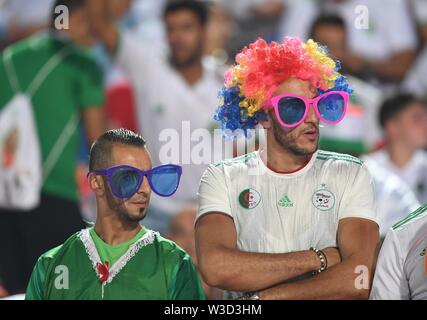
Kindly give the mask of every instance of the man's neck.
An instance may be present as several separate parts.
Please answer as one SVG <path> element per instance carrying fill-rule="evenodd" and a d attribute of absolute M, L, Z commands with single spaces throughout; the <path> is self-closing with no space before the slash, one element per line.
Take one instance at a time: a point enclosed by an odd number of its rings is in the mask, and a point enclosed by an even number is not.
<path fill-rule="evenodd" d="M 190 65 L 184 66 L 176 66 L 176 70 L 180 73 L 185 80 L 187 84 L 191 86 L 195 84 L 202 78 L 203 74 L 203 67 L 201 61 L 199 61 Z"/>
<path fill-rule="evenodd" d="M 300 169 L 306 165 L 310 158 L 310 155 L 304 155 L 300 156 L 298 155 L 292 154 L 280 148 L 272 148 L 268 147 L 266 152 L 265 150 L 261 151 L 261 157 L 264 162 L 267 166 L 270 169 L 277 172 L 287 173 L 294 172 Z"/>
<path fill-rule="evenodd" d="M 402 143 L 390 143 L 386 144 L 386 149 L 389 156 L 391 162 L 398 168 L 403 168 L 409 163 L 413 156 L 416 151 L 407 145 L 406 145 Z"/>
<path fill-rule="evenodd" d="M 112 214 L 101 214 L 100 215 L 98 211 L 97 219 L 94 227 L 95 231 L 102 240 L 106 243 L 112 245 L 117 245 L 128 241 L 135 237 L 141 229 L 141 225 L 137 222 L 125 222 L 117 217 L 114 213 Z"/>

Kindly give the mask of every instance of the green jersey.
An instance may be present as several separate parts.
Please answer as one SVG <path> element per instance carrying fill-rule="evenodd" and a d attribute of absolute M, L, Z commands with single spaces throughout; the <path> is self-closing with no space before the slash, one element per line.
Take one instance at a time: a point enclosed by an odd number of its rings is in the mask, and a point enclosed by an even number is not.
<path fill-rule="evenodd" d="M 26 294 L 26 299 L 31 300 L 51 299 L 58 300 L 97 299 L 148 299 L 191 300 L 206 299 L 196 270 L 188 254 L 173 242 L 166 239 L 151 230 L 143 229 L 130 241 L 125 246 L 119 245 L 121 249 L 112 252 L 100 238 L 92 237 L 90 229 L 85 229 L 70 237 L 64 244 L 47 252 L 40 257 L 33 271 Z M 105 257 L 113 258 L 105 273 Z M 119 250 L 126 250 L 123 255 L 117 256 Z"/>
<path fill-rule="evenodd" d="M 74 116 L 89 108 L 102 106 L 104 102 L 104 94 L 102 74 L 89 50 L 78 47 L 69 41 L 49 34 L 38 34 L 13 45 L 10 48 L 12 62 L 16 71 L 18 84 L 22 91 L 26 91 L 34 79 L 50 58 L 62 50 L 66 46 L 70 47 L 70 51 L 50 73 L 32 97 L 33 111 L 41 150 L 42 162 L 46 161 L 53 147 L 69 121 Z M 77 189 L 75 175 L 79 138 L 76 130 L 72 135 L 46 179 L 43 186 L 43 192 L 52 195 L 71 200 L 77 201 Z M 0 58 L 0 83 L 2 84 L 0 92 L 0 111 L 12 99 L 15 93 L 10 84 L 3 59 Z"/>
<path fill-rule="evenodd" d="M 131 245 L 143 236 L 147 231 L 147 229 L 143 227 L 132 239 L 126 242 L 115 245 L 111 245 L 106 243 L 99 237 L 94 228 L 89 228 L 89 232 L 102 262 L 107 262 L 111 266 L 124 255 Z"/>

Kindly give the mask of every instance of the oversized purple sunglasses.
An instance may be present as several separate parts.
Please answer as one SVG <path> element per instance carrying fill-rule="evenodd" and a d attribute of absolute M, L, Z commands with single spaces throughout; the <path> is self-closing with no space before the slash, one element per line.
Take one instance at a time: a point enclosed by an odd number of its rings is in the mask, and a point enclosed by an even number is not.
<path fill-rule="evenodd" d="M 178 188 L 182 171 L 182 167 L 174 164 L 168 164 L 155 167 L 146 171 L 144 171 L 134 167 L 125 165 L 116 166 L 105 169 L 99 169 L 88 172 L 98 175 L 107 176 L 113 195 L 118 198 L 129 198 L 135 194 L 140 188 L 145 175 L 147 178 L 151 188 L 157 195 L 164 197 L 168 197 L 174 194 Z"/>

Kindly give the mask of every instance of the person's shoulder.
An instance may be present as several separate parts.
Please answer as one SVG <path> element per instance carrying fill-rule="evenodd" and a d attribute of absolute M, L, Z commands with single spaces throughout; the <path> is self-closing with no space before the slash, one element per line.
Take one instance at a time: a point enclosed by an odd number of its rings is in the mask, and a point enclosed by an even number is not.
<path fill-rule="evenodd" d="M 258 160 L 258 156 L 256 151 L 249 153 L 233 158 L 228 158 L 217 162 L 211 165 L 210 166 L 210 167 L 219 168 L 225 168 L 247 166 L 251 164 L 252 164 Z"/>
<path fill-rule="evenodd" d="M 416 210 L 411 213 L 404 218 L 395 223 L 392 227 L 392 230 L 397 233 L 402 233 L 409 232 L 413 233 L 420 229 L 425 229 L 427 226 L 427 203 L 426 203 L 420 207 Z"/>
<path fill-rule="evenodd" d="M 422 206 L 394 224 L 388 231 L 384 242 L 383 247 L 392 248 L 399 248 L 399 253 L 405 258 L 409 251 L 415 246 L 420 243 L 420 239 L 424 238 L 424 234 L 427 227 L 427 203 Z"/>
<path fill-rule="evenodd" d="M 173 241 L 163 237 L 156 233 L 155 242 L 159 247 L 162 257 L 166 263 L 165 267 L 171 270 L 185 261 L 191 261 L 189 254 L 176 243 Z"/>
<path fill-rule="evenodd" d="M 94 52 L 88 49 L 82 48 L 76 46 L 71 44 L 70 47 L 70 51 L 68 55 L 63 59 L 67 63 L 72 64 L 73 70 L 77 70 L 79 72 L 96 72 L 101 74 L 101 68 L 97 60 Z"/>
<path fill-rule="evenodd" d="M 61 245 L 60 245 L 49 250 L 40 256 L 40 260 L 44 261 L 42 262 L 52 261 L 62 250 L 64 246 L 62 243 Z"/>
<path fill-rule="evenodd" d="M 334 166 L 355 167 L 361 167 L 364 165 L 364 161 L 354 156 L 347 154 L 340 153 L 334 152 L 329 151 L 319 150 L 316 155 L 316 161 L 317 161 L 323 164 L 326 164 Z"/>
<path fill-rule="evenodd" d="M 40 256 L 39 261 L 46 265 L 47 264 L 54 260 L 68 250 L 68 248 L 78 240 L 80 242 L 79 237 L 80 231 L 72 235 L 66 240 L 61 244 L 47 251 Z"/>
<path fill-rule="evenodd" d="M 39 33 L 18 41 L 12 44 L 5 49 L 12 53 L 13 58 L 19 57 L 36 54 L 38 52 L 43 50 L 48 47 L 49 43 L 49 37 L 44 33 Z"/>
<path fill-rule="evenodd" d="M 78 47 L 77 46 L 73 46 L 70 56 L 73 58 L 80 60 L 83 63 L 92 63 L 96 62 L 96 58 L 94 52 L 91 51 L 87 49 Z"/>
<path fill-rule="evenodd" d="M 173 241 L 166 238 L 165 238 L 159 234 L 156 234 L 155 240 L 160 247 L 163 253 L 164 254 L 171 257 L 181 258 L 188 254 L 178 245 L 178 244 Z"/>
<path fill-rule="evenodd" d="M 259 164 L 260 159 L 256 151 L 249 153 L 233 158 L 228 158 L 214 163 L 209 165 L 205 171 L 202 179 L 211 176 L 219 177 L 222 176 L 226 177 L 227 176 L 245 175 L 246 172 L 251 168 L 256 168 Z"/>

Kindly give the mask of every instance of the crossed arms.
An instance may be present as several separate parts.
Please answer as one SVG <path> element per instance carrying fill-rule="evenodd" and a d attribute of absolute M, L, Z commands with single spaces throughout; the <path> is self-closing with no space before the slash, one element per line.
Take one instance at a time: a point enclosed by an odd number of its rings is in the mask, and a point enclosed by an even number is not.
<path fill-rule="evenodd" d="M 237 235 L 233 220 L 229 217 L 219 212 L 212 212 L 201 217 L 196 224 L 196 248 L 201 274 L 206 283 L 212 286 L 231 291 L 258 291 L 261 299 L 367 299 L 379 247 L 379 240 L 378 225 L 374 222 L 366 219 L 356 218 L 345 218 L 339 221 L 337 238 L 338 242 L 338 250 L 331 248 L 323 249 L 329 262 L 327 270 L 311 278 L 287 284 L 282 282 L 316 270 L 320 267 L 319 257 L 311 250 L 279 254 L 256 253 L 244 252 L 236 249 Z M 357 266 L 366 266 L 369 271 L 369 288 L 360 288 L 354 284 L 359 274 L 355 272 Z"/>

